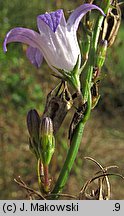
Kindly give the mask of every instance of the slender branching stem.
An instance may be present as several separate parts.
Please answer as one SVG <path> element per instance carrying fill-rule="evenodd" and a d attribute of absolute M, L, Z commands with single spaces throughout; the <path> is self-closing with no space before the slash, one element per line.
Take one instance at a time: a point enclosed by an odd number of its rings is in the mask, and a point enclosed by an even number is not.
<path fill-rule="evenodd" d="M 39 187 L 42 192 L 42 188 L 41 175 L 41 160 L 39 158 L 37 161 L 37 169 L 38 183 Z"/>
<path fill-rule="evenodd" d="M 68 178 L 68 176 L 70 172 L 75 159 L 78 152 L 79 147 L 81 142 L 83 130 L 84 128 L 84 123 L 81 121 L 78 125 L 75 131 L 72 141 L 71 145 L 69 150 L 63 167 L 62 168 L 61 172 L 54 188 L 52 192 L 53 194 L 57 194 L 61 192 L 63 189 Z"/>

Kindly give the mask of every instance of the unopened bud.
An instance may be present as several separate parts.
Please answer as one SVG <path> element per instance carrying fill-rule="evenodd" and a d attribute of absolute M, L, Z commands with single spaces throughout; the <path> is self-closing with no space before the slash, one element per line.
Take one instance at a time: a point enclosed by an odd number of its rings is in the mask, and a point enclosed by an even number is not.
<path fill-rule="evenodd" d="M 27 117 L 27 125 L 29 133 L 31 138 L 35 140 L 37 142 L 39 138 L 39 134 L 40 122 L 40 118 L 36 110 L 34 109 L 33 109 L 29 111 Z"/>
<path fill-rule="evenodd" d="M 41 125 L 41 136 L 39 146 L 39 152 L 43 165 L 49 165 L 50 162 L 53 154 L 54 152 L 55 146 L 55 142 L 53 132 L 53 124 L 51 118 L 47 117 L 46 117 L 44 118 L 43 119 Z"/>
<path fill-rule="evenodd" d="M 101 69 L 104 63 L 106 55 L 107 47 L 107 40 L 102 40 L 99 45 L 97 54 L 96 65 L 99 69 Z"/>
<path fill-rule="evenodd" d="M 50 117 L 47 117 L 43 118 L 41 125 L 41 136 L 48 135 L 52 135 L 53 133 L 53 125 L 52 121 Z"/>

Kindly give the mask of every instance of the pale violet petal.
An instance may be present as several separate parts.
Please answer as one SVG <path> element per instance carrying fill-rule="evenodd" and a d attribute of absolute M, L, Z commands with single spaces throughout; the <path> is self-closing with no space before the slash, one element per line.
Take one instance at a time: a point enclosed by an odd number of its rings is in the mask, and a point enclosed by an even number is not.
<path fill-rule="evenodd" d="M 20 27 L 16 27 L 18 28 L 15 28 L 9 31 L 6 36 L 4 40 L 3 47 L 3 49 L 6 53 L 7 49 L 7 44 L 13 42 L 21 42 L 26 44 L 34 48 L 36 48 L 40 50 L 47 62 L 50 67 L 53 64 L 50 64 L 49 59 L 51 55 L 49 57 L 48 54 L 49 50 L 47 50 L 47 48 L 46 43 L 48 46 L 49 42 L 47 39 L 48 38 L 43 37 L 38 33 L 30 29 Z M 53 52 L 52 54 L 54 54 Z M 48 59 L 47 57 L 48 55 Z"/>
<path fill-rule="evenodd" d="M 42 41 L 41 42 L 41 38 L 40 34 L 39 34 L 36 32 L 30 29 L 18 27 L 16 28 L 15 28 L 9 31 L 6 36 L 4 41 L 3 48 L 6 53 L 7 49 L 7 44 L 11 42 L 20 42 L 28 44 L 28 45 L 33 47 L 35 48 L 39 48 L 40 45 Z"/>
<path fill-rule="evenodd" d="M 30 46 L 29 46 L 27 50 L 26 54 L 31 63 L 34 64 L 38 69 L 41 65 L 43 60 L 43 56 L 40 50 L 36 48 L 34 48 Z"/>
<path fill-rule="evenodd" d="M 78 28 L 79 24 L 79 23 L 84 15 L 89 11 L 95 9 L 99 10 L 102 14 L 103 15 L 105 15 L 101 8 L 98 7 L 98 6 L 91 4 L 84 4 L 80 6 L 73 11 L 70 16 L 67 22 L 67 27 L 70 32 L 72 30 L 76 32 Z"/>
<path fill-rule="evenodd" d="M 70 32 L 67 30 L 65 18 L 63 12 L 61 18 L 60 23 L 57 28 L 55 32 L 55 33 L 51 30 L 49 26 L 38 16 L 37 21 L 38 28 L 40 32 L 42 39 L 44 42 L 46 50 L 47 50 L 46 57 L 47 62 L 49 62 L 49 65 L 52 65 L 56 67 L 57 68 L 68 70 L 72 70 L 75 64 L 76 64 L 77 58 L 80 53 L 80 51 L 78 43 Z"/>
<path fill-rule="evenodd" d="M 67 28 L 64 28 L 60 25 L 59 25 L 55 34 L 56 34 L 56 41 L 57 53 L 58 55 L 56 57 L 58 63 L 59 61 L 60 68 L 64 67 L 65 70 L 72 70 L 77 61 L 78 55 L 80 55 L 80 50 L 78 42 L 76 38 L 69 32 L 68 32 Z"/>

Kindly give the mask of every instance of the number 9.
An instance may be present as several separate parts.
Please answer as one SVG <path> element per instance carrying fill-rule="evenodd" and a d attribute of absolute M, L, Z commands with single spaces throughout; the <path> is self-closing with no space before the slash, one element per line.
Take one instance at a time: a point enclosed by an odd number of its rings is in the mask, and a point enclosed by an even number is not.
<path fill-rule="evenodd" d="M 119 203 L 115 203 L 115 211 L 119 211 L 120 209 L 120 204 Z"/>

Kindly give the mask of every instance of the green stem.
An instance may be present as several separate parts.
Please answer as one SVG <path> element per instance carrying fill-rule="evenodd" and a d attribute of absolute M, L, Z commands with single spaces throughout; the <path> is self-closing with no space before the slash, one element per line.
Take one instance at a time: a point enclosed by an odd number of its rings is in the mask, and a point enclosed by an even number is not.
<path fill-rule="evenodd" d="M 57 194 L 61 192 L 63 189 L 68 178 L 68 176 L 70 172 L 75 159 L 77 155 L 80 144 L 81 143 L 82 135 L 84 127 L 85 124 L 82 122 L 80 122 L 77 127 L 74 134 L 70 148 L 67 155 L 66 160 L 63 167 L 62 168 L 61 172 L 57 181 L 55 187 L 52 192 L 53 194 Z"/>
<path fill-rule="evenodd" d="M 67 155 L 66 160 L 63 167 L 62 168 L 61 172 L 54 188 L 52 192 L 52 194 L 59 194 L 63 189 L 67 180 L 72 167 L 78 152 L 79 147 L 81 142 L 83 132 L 85 124 L 89 118 L 91 110 L 91 95 L 89 87 L 88 89 L 89 93 L 88 104 L 87 111 L 82 121 L 78 124 L 76 128 L 73 136 L 71 145 Z M 55 196 L 54 199 L 57 199 L 58 197 L 59 196 Z M 52 198 L 53 200 L 53 195 Z"/>
<path fill-rule="evenodd" d="M 102 24 L 104 17 L 103 15 L 98 15 L 94 29 L 93 39 L 92 44 L 92 46 L 95 52 L 96 52 L 97 48 L 98 42 L 99 37 L 102 25 Z M 105 12 L 103 13 L 107 14 L 107 12 L 110 6 L 110 0 L 102 0 L 101 3 L 100 8 Z"/>
<path fill-rule="evenodd" d="M 92 79 L 93 69 L 95 65 L 96 61 L 95 56 L 96 58 L 96 53 L 99 40 L 99 37 L 102 26 L 102 24 L 104 17 L 103 15 L 99 15 L 98 13 L 97 17 L 96 22 L 93 33 L 92 37 L 91 46 L 89 54 L 89 58 L 86 66 L 86 71 L 87 73 L 84 85 L 85 86 L 84 89 L 83 93 L 84 101 L 87 101 L 88 99 L 88 91 L 87 86 L 90 86 L 91 88 L 91 83 Z M 100 7 L 102 8 L 105 14 L 106 14 L 109 8 L 110 4 L 110 0 L 102 0 L 101 5 Z M 86 84 L 88 83 L 89 85 Z"/>
<path fill-rule="evenodd" d="M 41 175 L 41 160 L 39 158 L 37 161 L 37 169 L 38 183 L 39 186 L 41 192 L 42 191 L 41 188 L 42 188 Z"/>

